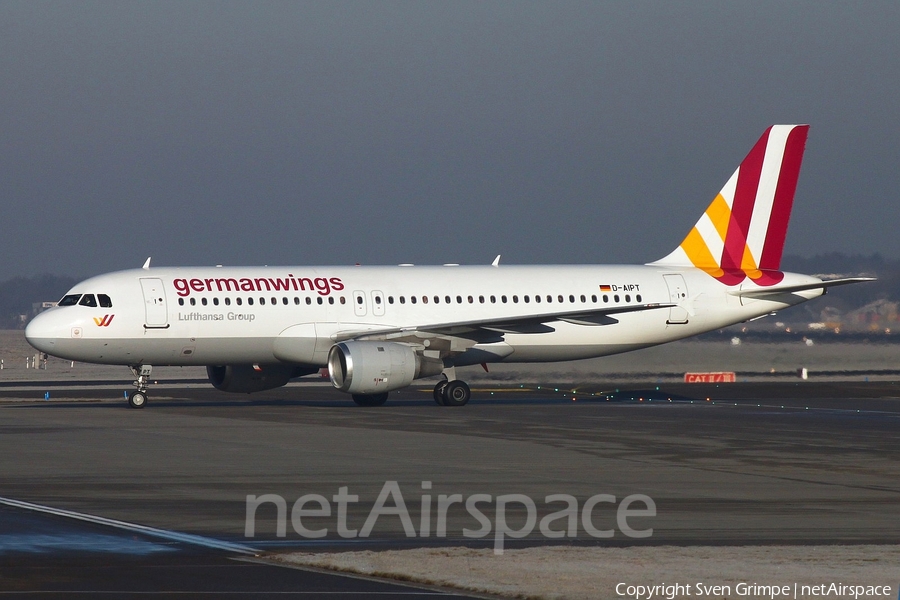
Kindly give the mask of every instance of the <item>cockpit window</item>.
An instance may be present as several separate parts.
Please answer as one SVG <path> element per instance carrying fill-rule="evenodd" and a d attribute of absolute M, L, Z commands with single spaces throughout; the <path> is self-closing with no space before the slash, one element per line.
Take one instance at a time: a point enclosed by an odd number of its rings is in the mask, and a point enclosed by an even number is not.
<path fill-rule="evenodd" d="M 58 302 L 58 306 L 69 306 L 76 305 L 81 297 L 81 294 L 70 294 L 65 296 Z"/>
<path fill-rule="evenodd" d="M 97 297 L 99 302 L 99 306 L 105 308 L 111 308 L 112 304 L 111 300 L 109 296 L 105 294 L 98 294 Z"/>
<path fill-rule="evenodd" d="M 92 294 L 85 294 L 81 299 L 79 303 L 80 306 L 97 307 L 96 297 Z"/>

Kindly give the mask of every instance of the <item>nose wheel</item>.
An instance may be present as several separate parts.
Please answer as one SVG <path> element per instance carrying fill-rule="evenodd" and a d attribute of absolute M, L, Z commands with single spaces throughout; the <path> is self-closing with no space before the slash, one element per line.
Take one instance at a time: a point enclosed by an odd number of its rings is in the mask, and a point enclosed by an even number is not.
<path fill-rule="evenodd" d="M 128 404 L 130 408 L 142 408 L 146 405 L 147 399 L 147 394 L 149 379 L 152 372 L 152 365 L 135 365 L 130 367 L 136 379 L 133 384 L 138 389 L 128 396 Z"/>
<path fill-rule="evenodd" d="M 128 398 L 128 403 L 130 408 L 143 408 L 146 403 L 146 397 L 145 393 L 138 391 L 134 391 Z"/>

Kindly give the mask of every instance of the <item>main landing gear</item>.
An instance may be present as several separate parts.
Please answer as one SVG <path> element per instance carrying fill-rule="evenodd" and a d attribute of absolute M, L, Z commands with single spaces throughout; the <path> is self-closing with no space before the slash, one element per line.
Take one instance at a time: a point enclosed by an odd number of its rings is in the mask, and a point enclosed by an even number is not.
<path fill-rule="evenodd" d="M 471 392 L 469 386 L 464 381 L 458 380 L 451 381 L 444 379 L 436 384 L 433 391 L 433 397 L 435 402 L 441 406 L 462 406 L 468 403 L 471 396 Z"/>
<path fill-rule="evenodd" d="M 133 365 L 130 367 L 136 379 L 134 386 L 138 389 L 128 396 L 128 403 L 130 408 L 142 408 L 146 405 L 147 399 L 147 394 L 149 379 L 152 372 L 152 365 Z"/>

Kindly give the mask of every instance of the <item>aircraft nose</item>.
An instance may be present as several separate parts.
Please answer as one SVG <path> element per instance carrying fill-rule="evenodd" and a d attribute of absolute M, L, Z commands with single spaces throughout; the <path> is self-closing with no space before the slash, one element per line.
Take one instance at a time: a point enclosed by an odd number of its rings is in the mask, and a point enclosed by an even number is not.
<path fill-rule="evenodd" d="M 38 350 L 52 355 L 59 333 L 58 328 L 54 322 L 55 320 L 52 314 L 43 313 L 38 315 L 29 322 L 25 329 L 25 337 L 28 343 Z"/>

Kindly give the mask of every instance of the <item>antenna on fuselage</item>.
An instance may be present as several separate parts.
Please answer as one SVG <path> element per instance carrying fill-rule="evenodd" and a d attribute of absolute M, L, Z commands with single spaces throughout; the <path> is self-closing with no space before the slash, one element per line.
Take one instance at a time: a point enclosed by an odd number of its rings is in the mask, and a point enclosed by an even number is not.
<path fill-rule="evenodd" d="M 495 267 L 499 266 L 501 255 L 498 254 L 494 260 L 491 264 L 491 266 Z"/>
<path fill-rule="evenodd" d="M 142 267 L 142 269 L 147 270 L 149 269 L 151 260 L 151 257 L 148 257 Z"/>

